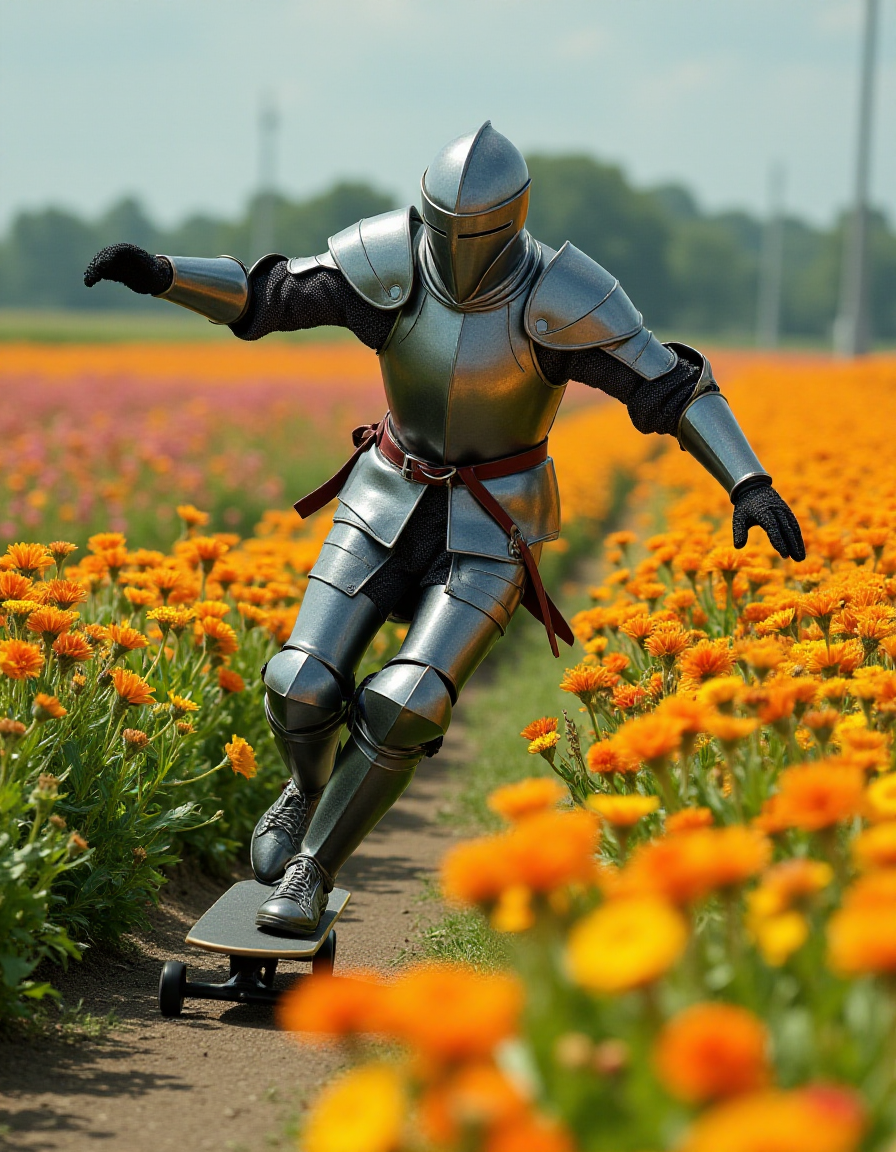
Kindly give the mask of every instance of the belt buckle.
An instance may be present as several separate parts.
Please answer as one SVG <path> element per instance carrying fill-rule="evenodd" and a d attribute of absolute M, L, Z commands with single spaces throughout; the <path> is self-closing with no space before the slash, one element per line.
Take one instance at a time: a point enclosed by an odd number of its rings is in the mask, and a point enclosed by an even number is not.
<path fill-rule="evenodd" d="M 421 474 L 433 483 L 443 483 L 449 486 L 452 478 L 457 472 L 456 466 L 444 466 L 447 470 L 442 474 L 434 474 L 427 471 L 422 464 L 418 462 L 418 469 Z"/>
<path fill-rule="evenodd" d="M 401 474 L 403 479 L 411 481 L 413 480 L 413 473 L 414 459 L 408 454 L 404 452 L 401 467 Z"/>

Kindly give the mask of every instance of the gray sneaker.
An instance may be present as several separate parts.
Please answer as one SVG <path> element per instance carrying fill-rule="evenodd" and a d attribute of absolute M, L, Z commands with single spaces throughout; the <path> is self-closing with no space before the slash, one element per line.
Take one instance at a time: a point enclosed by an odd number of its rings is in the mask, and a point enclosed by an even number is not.
<path fill-rule="evenodd" d="M 321 793 L 312 795 L 302 792 L 291 779 L 286 788 L 258 822 L 253 833 L 250 849 L 250 860 L 257 881 L 268 884 L 276 883 L 283 876 L 287 864 L 300 850 L 303 838 L 319 801 Z"/>
<path fill-rule="evenodd" d="M 288 867 L 283 878 L 274 893 L 260 907 L 256 916 L 256 924 L 259 928 L 280 934 L 295 935 L 311 935 L 318 926 L 322 914 L 328 903 L 328 895 L 324 888 L 323 877 L 313 858 L 299 855 Z"/>

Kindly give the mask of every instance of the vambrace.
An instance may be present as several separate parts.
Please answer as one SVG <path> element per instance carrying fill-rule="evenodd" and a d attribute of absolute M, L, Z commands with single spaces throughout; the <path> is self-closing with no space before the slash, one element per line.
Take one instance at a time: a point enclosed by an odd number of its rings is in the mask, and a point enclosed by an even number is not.
<path fill-rule="evenodd" d="M 232 257 L 204 258 L 163 256 L 171 264 L 173 279 L 169 287 L 155 298 L 164 299 L 202 315 L 215 325 L 233 324 L 242 317 L 247 310 L 249 302 L 249 283 L 246 269 L 240 261 Z"/>
<path fill-rule="evenodd" d="M 676 435 L 682 450 L 686 451 L 706 469 L 724 488 L 733 502 L 737 492 L 747 485 L 751 486 L 757 482 L 770 485 L 772 481 L 770 474 L 764 469 L 741 429 L 725 397 L 718 391 L 709 362 L 693 349 L 687 348 L 688 352 L 702 359 L 703 367 L 692 396 L 679 419 Z"/>

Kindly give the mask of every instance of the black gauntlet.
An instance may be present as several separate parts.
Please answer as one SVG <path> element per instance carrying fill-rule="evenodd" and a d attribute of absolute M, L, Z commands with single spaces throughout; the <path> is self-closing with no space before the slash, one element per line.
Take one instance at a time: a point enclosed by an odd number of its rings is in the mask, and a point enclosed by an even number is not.
<path fill-rule="evenodd" d="M 94 256 L 84 274 L 84 283 L 89 288 L 103 279 L 122 283 L 137 294 L 159 295 L 171 286 L 174 272 L 166 259 L 152 255 L 136 245 L 125 243 L 119 243 L 104 248 Z"/>
<path fill-rule="evenodd" d="M 733 496 L 733 540 L 735 548 L 743 548 L 747 542 L 749 529 L 753 526 L 759 526 L 765 531 L 772 545 L 782 557 L 790 557 L 798 561 L 805 560 L 806 553 L 798 521 L 788 505 L 769 482 L 758 481 L 741 487 Z"/>

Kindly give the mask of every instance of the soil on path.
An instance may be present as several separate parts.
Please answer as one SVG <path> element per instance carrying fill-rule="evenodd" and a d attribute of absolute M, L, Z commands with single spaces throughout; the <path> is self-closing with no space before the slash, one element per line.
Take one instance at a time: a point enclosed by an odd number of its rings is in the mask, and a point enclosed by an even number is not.
<path fill-rule="evenodd" d="M 134 951 L 108 959 L 97 957 L 73 966 L 57 982 L 68 1004 L 83 999 L 84 1010 L 100 1016 L 113 1011 L 120 1022 L 103 1040 L 46 1038 L 0 1042 L 0 1147 L 43 1152 L 83 1152 L 100 1149 L 116 1152 L 162 1152 L 166 1149 L 210 1149 L 246 1152 L 291 1145 L 285 1128 L 321 1084 L 344 1062 L 336 1046 L 315 1046 L 277 1030 L 269 1007 L 188 1000 L 181 1018 L 166 1021 L 158 1013 L 156 994 L 160 966 L 166 959 L 184 959 L 190 977 L 211 980 L 226 978 L 226 959 L 186 948 L 182 941 L 189 927 L 228 885 L 181 873 L 163 891 L 163 903 L 153 915 L 153 931 L 135 941 Z M 388 968 L 414 940 L 420 919 L 435 919 L 441 911 L 435 902 L 420 903 L 424 877 L 432 873 L 453 836 L 450 826 L 437 818 L 446 802 L 449 765 L 463 753 L 462 732 L 453 728 L 437 761 L 424 761 L 411 787 L 340 874 L 340 882 L 354 894 L 338 928 L 337 975 L 340 967 Z"/>

